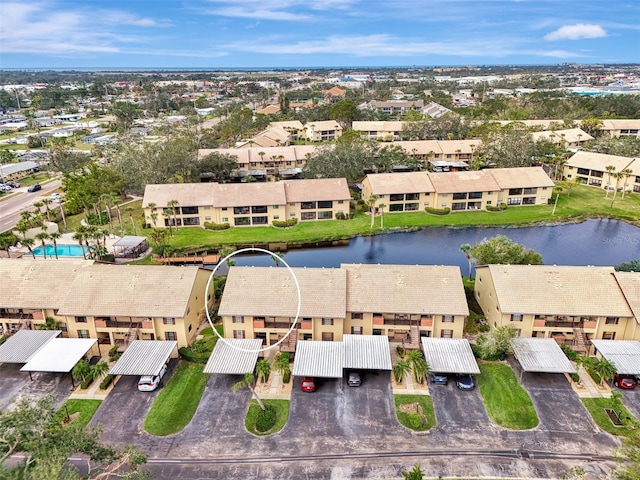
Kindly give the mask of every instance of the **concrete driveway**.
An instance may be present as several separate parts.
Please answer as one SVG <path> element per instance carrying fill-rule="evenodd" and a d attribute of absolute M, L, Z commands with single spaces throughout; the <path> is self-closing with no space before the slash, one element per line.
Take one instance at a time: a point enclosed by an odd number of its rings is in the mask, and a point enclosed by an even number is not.
<path fill-rule="evenodd" d="M 56 405 L 61 405 L 68 397 L 72 391 L 72 382 L 69 374 L 49 373 L 44 372 L 32 373 L 33 380 L 30 380 L 28 373 L 19 371 L 23 364 L 0 364 L 0 409 L 6 409 L 21 396 L 27 396 L 33 399 L 38 399 L 50 394 L 54 396 Z"/>
<path fill-rule="evenodd" d="M 457 430 L 483 430 L 490 429 L 493 424 L 489 419 L 485 409 L 483 401 L 477 388 L 470 391 L 463 391 L 457 388 L 454 374 L 449 376 L 449 380 L 447 385 L 430 384 L 429 389 L 433 402 L 436 418 L 436 427 L 440 430 L 448 431 Z"/>

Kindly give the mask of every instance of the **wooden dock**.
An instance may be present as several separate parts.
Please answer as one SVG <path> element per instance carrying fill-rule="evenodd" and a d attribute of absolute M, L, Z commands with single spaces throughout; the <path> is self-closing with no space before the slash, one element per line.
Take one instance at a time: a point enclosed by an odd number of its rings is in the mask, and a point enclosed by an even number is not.
<path fill-rule="evenodd" d="M 210 255 L 200 256 L 167 257 L 162 257 L 154 258 L 154 262 L 166 264 L 197 264 L 214 265 L 218 263 L 219 259 L 219 255 L 215 254 Z"/>

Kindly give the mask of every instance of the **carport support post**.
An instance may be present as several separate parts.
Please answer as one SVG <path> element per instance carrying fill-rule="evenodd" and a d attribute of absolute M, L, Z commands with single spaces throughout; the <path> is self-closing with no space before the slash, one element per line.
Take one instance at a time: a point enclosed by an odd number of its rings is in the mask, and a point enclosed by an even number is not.
<path fill-rule="evenodd" d="M 69 373 L 71 378 L 72 383 L 72 387 L 75 391 L 75 385 L 73 376 L 71 372 Z"/>
<path fill-rule="evenodd" d="M 523 373 L 524 375 L 524 371 L 521 367 L 519 382 L 522 383 Z"/>
<path fill-rule="evenodd" d="M 32 372 L 31 371 L 27 372 L 29 373 L 30 380 L 33 381 L 32 376 Z"/>

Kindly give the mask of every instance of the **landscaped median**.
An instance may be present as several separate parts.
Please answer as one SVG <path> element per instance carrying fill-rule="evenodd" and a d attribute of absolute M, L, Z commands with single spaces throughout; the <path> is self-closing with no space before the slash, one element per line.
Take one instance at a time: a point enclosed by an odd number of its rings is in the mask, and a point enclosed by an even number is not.
<path fill-rule="evenodd" d="M 63 423 L 77 425 L 81 428 L 83 428 L 87 425 L 102 402 L 102 400 L 86 399 L 68 399 L 62 407 L 58 410 L 58 414 L 61 418 Z"/>
<path fill-rule="evenodd" d="M 507 365 L 501 363 L 487 362 L 479 362 L 481 373 L 477 378 L 478 387 L 490 419 L 498 425 L 508 429 L 517 430 L 524 430 L 536 427 L 539 422 L 534 406 L 529 396 L 519 383 L 512 369 Z"/>
<path fill-rule="evenodd" d="M 157 396 L 145 419 L 143 426 L 148 433 L 158 436 L 165 436 L 178 432 L 188 425 L 195 413 L 209 377 L 203 373 L 204 365 L 181 361 L 176 370 L 171 376 L 165 386 Z"/>
<path fill-rule="evenodd" d="M 413 395 L 395 394 L 394 401 L 397 418 L 400 424 L 414 431 L 425 431 L 431 429 L 435 424 L 435 417 L 433 405 L 431 397 L 427 395 Z"/>
<path fill-rule="evenodd" d="M 264 405 L 266 410 L 262 411 L 256 400 L 251 400 L 245 419 L 245 426 L 248 431 L 254 435 L 263 436 L 277 433 L 283 429 L 288 419 L 290 401 L 286 400 L 270 399 L 261 399 Z"/>
<path fill-rule="evenodd" d="M 589 412 L 595 423 L 603 430 L 610 434 L 620 436 L 628 436 L 637 431 L 640 426 L 637 421 L 624 406 L 619 397 L 615 396 L 611 398 L 585 398 L 581 399 L 585 407 Z M 614 425 L 612 418 L 607 414 L 607 410 L 614 413 L 614 415 L 619 420 L 620 425 Z"/>

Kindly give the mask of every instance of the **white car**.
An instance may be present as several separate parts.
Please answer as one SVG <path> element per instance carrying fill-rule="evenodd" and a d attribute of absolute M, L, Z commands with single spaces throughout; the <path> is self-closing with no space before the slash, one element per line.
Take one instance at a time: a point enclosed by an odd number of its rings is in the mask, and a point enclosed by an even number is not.
<path fill-rule="evenodd" d="M 4 192 L 8 192 L 11 191 L 11 187 L 9 185 L 5 184 L 0 184 L 0 191 Z"/>
<path fill-rule="evenodd" d="M 166 363 L 162 368 L 159 374 L 155 376 L 141 376 L 137 384 L 138 390 L 141 391 L 150 392 L 156 390 L 158 387 L 162 378 L 166 372 L 167 368 Z"/>
<path fill-rule="evenodd" d="M 54 193 L 50 195 L 50 200 L 55 201 L 59 201 L 61 198 L 61 194 L 59 193 Z"/>

